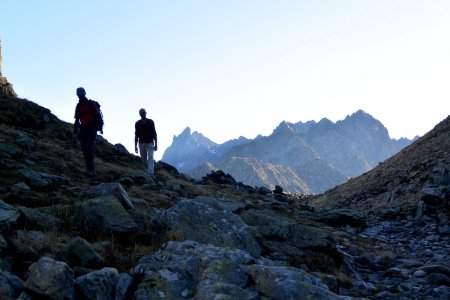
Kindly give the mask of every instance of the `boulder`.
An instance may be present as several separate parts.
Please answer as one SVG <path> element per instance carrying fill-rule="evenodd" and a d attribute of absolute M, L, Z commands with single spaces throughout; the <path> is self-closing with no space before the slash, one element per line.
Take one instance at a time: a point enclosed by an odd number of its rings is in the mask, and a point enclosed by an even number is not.
<path fill-rule="evenodd" d="M 95 268 L 104 260 L 100 256 L 94 249 L 89 242 L 84 239 L 80 237 L 76 237 L 69 241 L 65 248 L 65 252 L 67 256 L 68 263 L 72 266 L 89 267 Z"/>
<path fill-rule="evenodd" d="M 48 190 L 53 188 L 58 185 L 67 184 L 71 181 L 69 178 L 63 175 L 57 175 L 40 172 L 36 172 L 30 169 L 26 168 L 21 168 L 18 172 L 21 176 L 32 189 L 41 190 Z"/>
<path fill-rule="evenodd" d="M 247 283 L 248 275 L 245 270 L 245 265 L 255 263 L 256 259 L 246 252 L 238 249 L 231 249 L 202 244 L 193 241 L 175 242 L 170 241 L 165 248 L 150 256 L 143 257 L 134 268 L 132 276 L 139 279 L 137 283 L 137 289 L 134 295 L 136 299 L 148 299 L 162 297 L 168 299 L 198 299 L 214 299 L 217 294 L 229 295 L 234 288 L 236 296 L 238 288 L 244 289 Z M 227 293 L 219 288 L 223 283 L 230 287 Z M 218 292 L 215 294 L 205 295 L 206 290 Z"/>
<path fill-rule="evenodd" d="M 107 300 L 115 298 L 115 294 L 116 286 L 119 275 L 117 269 L 113 268 L 103 268 L 103 269 L 86 274 L 81 276 L 77 278 L 75 283 L 77 298 L 91 300 Z"/>
<path fill-rule="evenodd" d="M 278 240 L 288 240 L 290 233 L 290 226 L 296 225 L 296 222 L 292 220 L 276 214 L 273 210 L 265 209 L 263 210 L 251 209 L 246 211 L 241 214 L 241 218 L 249 225 L 255 227 L 260 235 L 264 237 L 272 238 Z"/>
<path fill-rule="evenodd" d="M 10 230 L 15 226 L 20 215 L 19 211 L 17 209 L 0 199 L 0 232 L 6 232 Z"/>
<path fill-rule="evenodd" d="M 115 196 L 109 195 L 110 196 L 105 196 L 88 200 L 78 205 L 73 216 L 73 225 L 85 232 L 90 232 L 113 233 L 124 234 L 133 232 L 137 230 L 137 226 L 128 212 L 124 209 L 123 205 L 119 202 Z"/>
<path fill-rule="evenodd" d="M 24 289 L 24 283 L 20 278 L 9 272 L 0 269 L 0 295 L 2 300 L 13 300 L 17 299 Z"/>
<path fill-rule="evenodd" d="M 18 208 L 20 212 L 21 217 L 20 218 L 21 223 L 28 224 L 26 225 L 30 228 L 41 230 L 52 230 L 59 227 L 63 225 L 63 222 L 59 219 L 50 215 L 45 214 L 41 212 L 36 209 L 19 206 Z"/>
<path fill-rule="evenodd" d="M 257 290 L 259 290 L 262 296 L 267 298 L 276 300 L 297 299 L 346 299 L 329 291 L 326 285 L 325 285 L 317 278 L 300 269 L 283 266 L 269 266 L 254 265 L 247 267 Z"/>
<path fill-rule="evenodd" d="M 42 257 L 39 261 L 30 266 L 28 279 L 26 280 L 25 285 L 26 289 L 39 297 L 45 297 L 49 299 L 74 299 L 75 294 L 74 291 L 74 282 L 73 273 L 69 266 L 63 262 L 53 260 L 52 258 L 46 257 Z"/>
<path fill-rule="evenodd" d="M 235 185 L 237 184 L 236 180 L 229 174 L 225 174 L 225 172 L 221 170 L 216 170 L 218 171 L 213 171 L 202 178 L 203 181 L 208 182 L 213 182 L 218 184 L 222 184 Z"/>
<path fill-rule="evenodd" d="M 227 211 L 218 210 L 208 205 L 194 201 L 186 199 L 180 201 L 173 207 L 167 210 L 159 217 L 158 222 L 164 225 L 167 229 L 166 235 L 169 239 L 184 240 L 193 240 L 202 243 L 208 243 L 222 247 L 236 248 L 247 251 L 252 255 L 256 257 L 260 256 L 261 250 L 256 240 L 256 232 L 249 226 L 237 215 Z"/>
<path fill-rule="evenodd" d="M 5 198 L 9 203 L 30 206 L 30 207 L 35 206 L 44 205 L 48 203 L 48 199 L 43 198 L 38 192 L 31 190 L 29 186 L 24 182 L 19 182 L 11 186 L 10 190 L 5 196 Z"/>
<path fill-rule="evenodd" d="M 35 139 L 33 136 L 23 131 L 18 131 L 17 134 L 16 143 L 24 150 L 28 151 L 32 149 L 35 145 L 36 144 Z"/>
<path fill-rule="evenodd" d="M 330 249 L 335 249 L 334 245 L 331 241 L 332 237 L 328 231 L 320 228 L 300 224 L 296 224 L 292 226 L 291 225 L 290 230 L 289 239 L 287 243 L 291 245 L 301 249 L 310 248 Z"/>
<path fill-rule="evenodd" d="M 125 273 L 121 273 L 118 278 L 116 287 L 115 292 L 115 300 L 121 300 L 130 299 L 131 297 L 130 292 L 133 281 L 133 279 L 129 274 Z"/>
<path fill-rule="evenodd" d="M 155 181 L 154 176 L 150 175 L 148 172 L 140 170 L 132 170 L 121 177 L 119 181 L 122 181 L 123 179 L 127 179 L 131 180 L 132 183 L 141 185 L 144 184 L 155 184 Z"/>
<path fill-rule="evenodd" d="M 87 195 L 91 198 L 99 197 L 109 195 L 113 195 L 118 199 L 125 209 L 132 209 L 133 205 L 127 193 L 121 184 L 117 182 L 111 183 L 102 183 L 98 185 L 91 187 L 87 190 Z"/>
<path fill-rule="evenodd" d="M 26 230 L 17 230 L 16 235 L 17 233 L 17 239 L 23 243 L 33 248 L 37 251 L 39 251 L 44 248 L 45 244 L 46 236 L 42 231 Z"/>
<path fill-rule="evenodd" d="M 210 299 L 345 299 L 334 294 L 316 277 L 296 268 L 277 265 L 273 261 L 263 258 L 258 259 L 252 256 L 247 252 L 237 249 L 232 249 L 203 244 L 192 241 L 174 242 L 170 240 L 165 248 L 150 256 L 144 256 L 132 270 L 132 275 L 136 280 L 137 288 L 134 295 L 135 299 Z"/>
<path fill-rule="evenodd" d="M 130 215 L 138 227 L 138 235 L 148 235 L 153 233 L 154 228 L 153 228 L 155 221 L 162 212 L 159 208 L 150 207 L 149 208 L 133 209 L 128 211 Z"/>
<path fill-rule="evenodd" d="M 246 206 L 246 202 L 243 200 L 232 200 L 224 198 L 218 198 L 202 196 L 198 196 L 194 198 L 193 197 L 192 201 L 205 204 L 210 206 L 218 210 L 228 211 L 229 212 L 236 213 L 240 210 L 241 210 Z"/>
<path fill-rule="evenodd" d="M 1 144 L 0 145 L 0 154 L 1 152 L 2 156 L 5 156 L 9 158 L 19 158 L 23 156 L 23 151 L 19 148 L 11 145 L 7 145 L 3 143 Z"/>
<path fill-rule="evenodd" d="M 195 299 L 200 300 L 204 300 L 214 299 L 238 299 L 253 300 L 257 300 L 261 299 L 257 292 L 251 290 L 245 289 L 237 285 L 222 282 L 210 281 L 202 281 L 197 287 Z"/>

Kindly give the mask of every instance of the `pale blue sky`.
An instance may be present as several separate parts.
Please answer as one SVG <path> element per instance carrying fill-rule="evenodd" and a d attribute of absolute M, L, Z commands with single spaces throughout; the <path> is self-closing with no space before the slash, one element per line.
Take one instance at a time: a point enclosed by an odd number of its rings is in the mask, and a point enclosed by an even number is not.
<path fill-rule="evenodd" d="M 155 122 L 159 140 L 159 149 L 155 156 L 158 160 L 172 141 L 187 125 L 218 143 L 242 136 L 253 139 L 257 134 L 269 135 L 282 120 L 293 122 L 319 120 L 325 116 L 335 122 L 362 108 L 383 123 L 394 138 L 422 135 L 450 114 L 450 1 L 445 0 L 301 1 L 100 1 L 0 0 L 0 36 L 3 48 L 3 73 L 14 86 L 19 95 L 48 108 L 62 120 L 73 122 L 73 113 L 77 100 L 74 90 L 79 86 L 86 87 L 88 97 L 101 102 L 106 124 L 104 137 L 113 143 L 121 143 L 133 152 L 134 122 L 139 119 L 138 110 L 143 106 Z"/>

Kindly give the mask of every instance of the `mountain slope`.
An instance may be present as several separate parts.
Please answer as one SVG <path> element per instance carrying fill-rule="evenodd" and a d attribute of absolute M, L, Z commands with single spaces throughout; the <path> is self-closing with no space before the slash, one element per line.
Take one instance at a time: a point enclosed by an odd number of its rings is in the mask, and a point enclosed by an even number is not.
<path fill-rule="evenodd" d="M 367 210 L 385 209 L 389 207 L 406 210 L 417 204 L 421 196 L 421 190 L 428 186 L 448 185 L 448 172 L 450 168 L 450 115 L 428 133 L 415 142 L 362 176 L 352 179 L 315 199 L 312 203 L 320 207 L 336 208 L 341 207 L 348 207 Z"/>

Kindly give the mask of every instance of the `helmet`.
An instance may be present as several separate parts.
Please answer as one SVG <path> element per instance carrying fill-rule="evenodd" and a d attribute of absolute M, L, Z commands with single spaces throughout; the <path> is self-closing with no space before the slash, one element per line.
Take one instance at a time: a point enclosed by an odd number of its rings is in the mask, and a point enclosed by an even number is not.
<path fill-rule="evenodd" d="M 82 87 L 80 87 L 76 89 L 76 94 L 79 95 L 86 95 L 86 92 L 84 88 Z"/>

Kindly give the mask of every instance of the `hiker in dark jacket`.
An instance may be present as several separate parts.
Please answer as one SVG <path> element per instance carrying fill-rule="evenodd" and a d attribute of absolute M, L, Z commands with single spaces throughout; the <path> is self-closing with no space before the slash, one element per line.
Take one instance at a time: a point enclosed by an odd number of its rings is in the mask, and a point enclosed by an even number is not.
<path fill-rule="evenodd" d="M 142 119 L 135 123 L 135 152 L 138 153 L 138 141 L 139 143 L 139 150 L 142 161 L 147 170 L 149 174 L 154 174 L 154 159 L 153 157 L 154 151 L 157 151 L 157 133 L 156 133 L 154 121 L 146 118 L 146 110 L 142 108 L 138 111 Z"/>
<path fill-rule="evenodd" d="M 94 158 L 95 144 L 97 133 L 97 123 L 100 117 L 100 111 L 94 102 L 86 97 L 86 92 L 84 88 L 80 87 L 75 90 L 80 102 L 76 105 L 75 113 L 74 134 L 77 134 L 79 128 L 79 136 L 86 167 L 87 176 L 94 177 L 95 175 Z"/>

